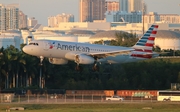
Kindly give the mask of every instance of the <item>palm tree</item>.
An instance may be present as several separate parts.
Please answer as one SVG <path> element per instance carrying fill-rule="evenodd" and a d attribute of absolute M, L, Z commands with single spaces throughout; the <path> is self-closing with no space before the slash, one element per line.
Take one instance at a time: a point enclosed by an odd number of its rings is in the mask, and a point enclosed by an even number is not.
<path fill-rule="evenodd" d="M 22 50 L 22 48 L 27 44 L 21 44 L 21 56 L 25 62 L 24 65 L 24 71 L 25 75 L 24 80 L 25 78 L 25 85 L 24 83 L 25 87 L 28 87 L 32 85 L 32 78 L 35 77 L 38 72 L 37 73 L 38 67 L 38 63 L 39 61 L 37 57 L 32 56 L 25 54 Z"/>
<path fill-rule="evenodd" d="M 25 62 L 22 57 L 23 55 L 22 56 L 18 49 L 13 46 L 10 46 L 6 49 L 5 49 L 3 57 L 4 57 L 4 58 L 5 63 L 2 68 L 6 71 L 6 87 L 4 88 L 15 87 L 13 88 L 18 87 L 18 83 L 19 75 L 20 68 L 24 70 L 25 68 L 24 66 Z M 12 81 L 12 86 L 11 84 Z"/>
<path fill-rule="evenodd" d="M 22 51 L 18 52 L 16 54 L 16 59 L 13 61 L 15 66 L 16 66 L 15 69 L 15 71 L 14 71 L 16 75 L 16 88 L 20 87 L 19 86 L 18 82 L 19 82 L 18 78 L 19 80 L 19 73 L 21 77 L 21 87 L 23 85 L 22 82 L 23 78 L 23 74 L 26 70 L 25 63 L 26 65 L 26 62 L 24 58 L 24 56 L 22 52 Z"/>
<path fill-rule="evenodd" d="M 23 53 L 26 64 L 25 63 L 26 72 L 25 70 L 26 78 L 26 85 L 25 83 L 26 87 L 28 87 L 32 85 L 32 78 L 35 77 L 36 73 L 37 74 L 38 67 L 39 69 L 38 64 L 38 58 L 33 56 L 28 55 Z"/>
<path fill-rule="evenodd" d="M 4 69 L 3 68 L 4 63 L 5 65 L 4 56 L 4 50 L 3 46 L 0 50 L 0 92 L 4 87 L 3 88 L 4 82 L 4 78 L 6 77 L 4 77 L 6 73 Z"/>

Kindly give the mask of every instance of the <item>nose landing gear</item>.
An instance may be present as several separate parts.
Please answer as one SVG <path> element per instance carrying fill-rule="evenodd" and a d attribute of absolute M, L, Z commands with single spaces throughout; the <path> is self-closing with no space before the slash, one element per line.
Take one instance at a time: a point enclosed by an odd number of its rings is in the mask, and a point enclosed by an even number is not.
<path fill-rule="evenodd" d="M 92 68 L 93 71 L 99 71 L 99 67 L 96 62 Z"/>

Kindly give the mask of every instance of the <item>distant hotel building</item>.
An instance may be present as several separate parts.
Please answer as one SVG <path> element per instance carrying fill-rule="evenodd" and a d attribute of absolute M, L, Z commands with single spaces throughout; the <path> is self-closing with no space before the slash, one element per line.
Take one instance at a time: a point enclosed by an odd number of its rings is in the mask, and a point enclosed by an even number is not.
<path fill-rule="evenodd" d="M 129 0 L 129 12 L 140 11 L 142 12 L 143 8 L 143 0 Z"/>
<path fill-rule="evenodd" d="M 38 22 L 35 18 L 36 17 L 31 17 L 33 18 L 28 18 L 28 27 L 30 28 L 32 28 L 39 23 Z"/>
<path fill-rule="evenodd" d="M 128 0 L 119 0 L 119 7 L 120 7 L 119 11 L 126 12 L 130 12 L 128 11 L 128 7 L 129 5 Z"/>
<path fill-rule="evenodd" d="M 17 4 L 13 4 L 7 5 L 0 4 L 0 16 L 1 14 L 0 19 L 0 31 L 10 30 L 14 29 L 18 29 L 19 27 L 19 6 Z"/>
<path fill-rule="evenodd" d="M 106 11 L 119 11 L 119 2 L 117 1 L 106 1 Z"/>
<path fill-rule="evenodd" d="M 137 11 L 142 12 L 143 10 L 144 9 L 145 14 L 147 10 L 146 6 L 147 7 L 145 3 L 143 3 L 143 0 L 119 0 L 119 7 L 120 5 L 119 11 L 126 12 L 130 12 L 128 13 L 133 12 L 139 12 Z"/>
<path fill-rule="evenodd" d="M 180 23 L 180 15 L 176 14 L 159 14 L 159 17 L 160 21 L 168 23 Z"/>
<path fill-rule="evenodd" d="M 144 23 L 153 23 L 157 22 L 170 23 L 180 23 L 180 15 L 174 14 L 159 14 L 155 12 L 149 12 L 149 14 L 146 14 L 144 17 Z"/>
<path fill-rule="evenodd" d="M 105 13 L 106 17 L 106 22 L 121 22 L 136 23 L 141 23 L 142 21 L 142 13 L 140 12 L 132 12 L 130 13 L 118 11 L 114 11 L 108 12 L 108 11 Z"/>
<path fill-rule="evenodd" d="M 19 28 L 21 28 L 19 29 L 28 28 L 27 23 L 27 15 L 26 15 L 21 11 L 19 11 Z"/>
<path fill-rule="evenodd" d="M 80 22 L 93 22 L 95 20 L 104 20 L 105 15 L 104 14 L 106 10 L 105 7 L 105 0 L 80 0 L 80 7 L 79 5 L 80 9 L 80 15 L 79 19 L 80 17 Z"/>
<path fill-rule="evenodd" d="M 59 14 L 56 16 L 54 16 L 48 17 L 48 26 L 51 27 L 57 27 L 59 23 L 64 22 L 74 22 L 74 15 L 70 14 L 68 14 L 62 13 L 64 14 Z"/>

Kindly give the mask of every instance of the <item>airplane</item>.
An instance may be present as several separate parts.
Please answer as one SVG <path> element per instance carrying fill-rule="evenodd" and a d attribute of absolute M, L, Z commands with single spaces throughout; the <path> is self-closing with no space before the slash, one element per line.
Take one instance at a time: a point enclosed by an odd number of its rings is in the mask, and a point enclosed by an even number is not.
<path fill-rule="evenodd" d="M 77 65 L 74 70 L 80 71 L 81 69 L 80 64 L 93 64 L 95 65 L 91 68 L 95 71 L 98 71 L 98 67 L 97 64 L 100 63 L 110 63 L 108 64 L 123 63 L 134 62 L 147 59 L 153 58 L 159 56 L 159 54 L 153 51 L 154 42 L 158 27 L 158 25 L 152 25 L 146 32 L 138 41 L 134 46 L 130 47 L 114 46 L 102 45 L 85 43 L 71 42 L 64 41 L 50 40 L 43 39 L 41 40 L 32 40 L 29 44 L 24 46 L 23 49 L 24 52 L 30 55 L 40 57 L 40 59 L 41 65 L 44 58 L 45 57 L 49 58 L 49 62 L 52 64 L 63 65 L 68 63 L 68 61 L 73 61 L 78 64 Z"/>

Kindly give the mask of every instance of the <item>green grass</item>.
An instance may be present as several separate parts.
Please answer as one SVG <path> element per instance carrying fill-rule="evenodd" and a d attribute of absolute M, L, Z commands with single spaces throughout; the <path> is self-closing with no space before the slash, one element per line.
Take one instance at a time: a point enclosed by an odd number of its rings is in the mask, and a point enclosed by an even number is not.
<path fill-rule="evenodd" d="M 180 103 L 98 103 L 89 103 L 85 104 L 1 104 L 0 107 L 0 112 L 5 112 L 7 106 L 12 107 L 24 107 L 25 109 L 25 111 L 23 112 L 180 112 L 180 107 L 179 105 Z M 153 108 L 148 110 L 146 110 L 142 108 L 147 107 Z M 16 111 L 10 111 L 13 112 L 18 112 Z"/>

